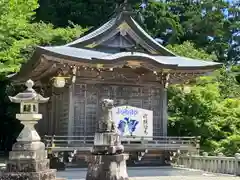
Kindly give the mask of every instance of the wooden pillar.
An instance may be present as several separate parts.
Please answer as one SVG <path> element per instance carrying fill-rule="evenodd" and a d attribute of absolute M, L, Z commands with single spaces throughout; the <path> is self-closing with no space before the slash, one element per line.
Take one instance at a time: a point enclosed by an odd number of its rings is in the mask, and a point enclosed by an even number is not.
<path fill-rule="evenodd" d="M 69 108 L 68 123 L 68 136 L 73 136 L 74 119 L 74 98 L 73 96 L 74 92 L 73 94 L 74 88 L 74 84 L 72 84 L 69 88 L 68 90 L 69 94 Z"/>
<path fill-rule="evenodd" d="M 161 105 L 160 109 L 161 113 L 161 119 L 160 119 L 162 123 L 161 122 L 162 126 L 162 134 L 163 136 L 167 136 L 168 119 L 168 115 L 167 108 L 168 110 L 167 95 L 167 89 L 163 87 L 161 87 L 161 94 L 160 92 L 161 100 Z"/>
<path fill-rule="evenodd" d="M 48 117 L 48 126 L 47 124 L 48 128 L 48 132 L 45 134 L 50 135 L 54 134 L 53 133 L 53 113 L 52 112 L 53 110 L 52 105 L 53 107 L 52 103 L 53 105 L 52 98 L 53 95 L 51 93 L 50 99 L 47 105 Z"/>
<path fill-rule="evenodd" d="M 58 95 L 54 94 L 53 99 L 53 129 L 54 129 L 53 133 L 54 135 L 58 135 L 59 130 L 58 127 L 59 115 L 58 111 L 59 113 L 58 109 L 61 104 L 59 101 L 59 99 Z"/>
<path fill-rule="evenodd" d="M 55 113 L 55 94 L 52 94 L 51 101 L 51 120 L 50 124 L 51 128 L 51 135 L 54 135 L 56 131 L 55 120 L 56 119 L 55 116 L 56 118 Z M 53 87 L 52 88 L 53 90 Z"/>

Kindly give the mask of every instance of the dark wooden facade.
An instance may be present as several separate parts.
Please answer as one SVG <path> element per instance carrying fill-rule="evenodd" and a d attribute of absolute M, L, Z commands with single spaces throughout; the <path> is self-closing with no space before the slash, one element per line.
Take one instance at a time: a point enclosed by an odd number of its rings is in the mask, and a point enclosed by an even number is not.
<path fill-rule="evenodd" d="M 16 82 L 22 82 L 29 78 L 35 81 L 51 99 L 47 105 L 42 107 L 42 111 L 44 115 L 44 119 L 39 123 L 38 127 L 40 134 L 75 135 L 89 136 L 93 135 L 98 122 L 100 108 L 99 103 L 102 98 L 113 98 L 117 105 L 129 105 L 141 108 L 153 110 L 154 120 L 153 124 L 154 128 L 153 132 L 155 136 L 167 136 L 167 98 L 166 89 L 169 84 L 182 83 L 188 80 L 212 71 L 221 66 L 220 64 L 216 63 L 180 57 L 176 55 L 159 44 L 142 29 L 133 18 L 133 14 L 127 11 L 120 11 L 104 25 L 92 32 L 68 44 L 62 46 L 42 47 L 38 47 L 33 56 L 21 69 L 19 73 L 12 77 L 12 80 Z M 52 86 L 52 77 L 60 76 L 69 77 L 67 85 L 63 88 L 59 89 Z M 73 77 L 77 80 L 72 82 Z"/>

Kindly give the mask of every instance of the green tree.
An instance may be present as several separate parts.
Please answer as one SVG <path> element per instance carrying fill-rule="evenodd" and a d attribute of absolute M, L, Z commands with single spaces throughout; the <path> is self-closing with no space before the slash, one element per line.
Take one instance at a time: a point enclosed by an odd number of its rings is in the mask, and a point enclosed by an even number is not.
<path fill-rule="evenodd" d="M 188 42 L 190 41 L 186 41 L 182 43 L 184 44 L 179 45 L 175 44 L 176 45 L 167 45 L 167 48 L 172 51 L 176 53 L 178 55 L 188 57 L 188 58 L 199 59 L 212 61 L 217 59 L 216 55 L 214 53 L 210 54 L 209 54 L 202 49 L 198 48 L 195 47 L 194 43 Z"/>
<path fill-rule="evenodd" d="M 221 140 L 218 145 L 218 147 L 215 151 L 215 153 L 221 152 L 228 156 L 233 156 L 233 153 L 239 153 L 240 147 L 240 135 L 238 134 L 239 135 L 234 135 L 230 136 L 225 139 Z"/>
<path fill-rule="evenodd" d="M 51 24 L 39 23 L 31 23 L 35 16 L 34 10 L 39 7 L 38 6 L 37 0 L 18 1 L 12 0 L 5 0 L 0 2 L 0 65 L 0 73 L 16 72 L 19 68 L 21 64 L 28 60 L 35 47 L 38 45 L 47 45 L 59 43 L 63 43 L 67 42 L 83 33 L 85 30 L 78 26 L 68 27 L 64 29 L 62 28 L 54 28 Z"/>
<path fill-rule="evenodd" d="M 236 62 L 237 55 L 237 51 L 236 45 L 230 45 L 234 42 L 239 42 L 239 13 L 240 9 L 238 3 L 232 4 L 223 0 L 219 0 L 215 1 L 211 0 L 198 1 L 178 0 L 169 0 L 165 2 L 161 1 L 150 1 L 150 2 L 144 14 L 144 23 L 149 32 L 155 37 L 162 38 L 166 43 L 175 44 L 181 44 L 186 41 L 193 42 L 197 48 L 200 48 L 204 50 L 208 53 L 213 53 L 217 56 L 217 60 L 225 63 L 230 60 Z"/>
<path fill-rule="evenodd" d="M 7 95 L 15 95 L 20 89 L 15 90 L 15 87 L 11 86 L 8 80 L 5 78 L 7 74 L 15 72 L 19 70 L 20 66 L 30 58 L 36 46 L 40 45 L 63 44 L 70 41 L 85 31 L 80 26 L 76 26 L 64 28 L 54 28 L 52 24 L 38 23 L 31 23 L 35 15 L 34 11 L 38 6 L 37 0 L 21 0 L 17 1 L 13 0 L 4 0 L 0 2 L 0 108 L 0 149 L 9 150 L 16 137 L 21 129 L 20 123 L 14 116 L 18 110 L 19 107 L 9 102 Z"/>
<path fill-rule="evenodd" d="M 75 24 L 79 24 L 83 27 L 96 27 L 105 22 L 112 16 L 116 8 L 116 5 L 124 2 L 124 0 L 88 0 L 89 1 L 83 0 L 54 0 L 56 1 L 50 0 L 39 0 L 40 7 L 37 11 L 37 20 L 41 20 L 48 23 L 51 23 L 58 27 L 65 27 L 69 25 L 69 21 Z M 128 0 L 128 3 L 134 6 L 136 3 L 140 5 L 141 0 Z"/>
<path fill-rule="evenodd" d="M 235 77 L 236 81 L 240 84 L 240 63 L 236 65 L 231 67 L 231 70 L 233 74 Z"/>
<path fill-rule="evenodd" d="M 145 11 L 142 13 L 144 18 L 144 22 L 142 22 L 142 24 L 149 33 L 150 34 L 154 37 L 160 37 L 165 41 L 169 43 L 174 43 L 179 42 L 181 36 L 182 36 L 183 32 L 182 25 L 181 27 L 179 16 L 169 11 L 169 4 L 157 1 L 150 1 Z"/>
<path fill-rule="evenodd" d="M 235 139 L 231 139 L 230 137 L 235 137 L 239 135 L 240 129 L 239 123 L 240 117 L 240 100 L 239 98 L 240 88 L 231 74 L 223 67 L 221 70 L 217 71 L 210 76 L 206 76 L 198 78 L 192 83 L 186 85 L 189 91 L 185 91 L 186 87 L 179 85 L 171 86 L 168 91 L 169 105 L 168 103 L 169 118 L 168 131 L 170 135 L 181 136 L 201 136 L 201 147 L 202 149 L 211 153 L 216 153 L 221 151 L 227 153 L 227 155 L 232 155 L 237 152 L 237 142 Z M 190 57 L 195 56 L 195 58 L 204 59 L 216 58 L 212 55 L 209 55 L 202 50 L 194 49 L 193 44 L 190 46 L 191 43 L 186 42 L 182 45 L 169 46 L 170 49 L 174 51 L 179 55 L 186 55 Z M 232 144 L 236 143 L 236 145 L 227 151 L 227 144 Z M 185 52 L 193 52 L 193 54 L 187 53 Z"/>

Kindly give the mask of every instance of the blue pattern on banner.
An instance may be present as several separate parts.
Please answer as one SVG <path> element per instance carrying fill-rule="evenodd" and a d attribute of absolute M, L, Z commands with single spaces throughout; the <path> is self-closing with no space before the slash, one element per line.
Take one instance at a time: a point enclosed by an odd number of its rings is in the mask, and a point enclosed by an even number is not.
<path fill-rule="evenodd" d="M 125 135 L 124 134 L 127 130 L 130 134 L 131 135 L 132 135 L 134 131 L 135 131 L 137 126 L 139 123 L 139 121 L 132 119 L 131 119 L 128 117 L 124 117 L 124 119 L 119 121 L 118 126 L 118 130 L 120 131 L 121 135 Z"/>

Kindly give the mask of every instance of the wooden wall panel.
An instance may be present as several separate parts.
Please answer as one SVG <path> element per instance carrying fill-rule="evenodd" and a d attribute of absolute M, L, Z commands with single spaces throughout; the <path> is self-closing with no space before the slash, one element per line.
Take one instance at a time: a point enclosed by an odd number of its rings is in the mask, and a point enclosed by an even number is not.
<path fill-rule="evenodd" d="M 123 105 L 127 104 L 133 106 L 146 109 L 153 110 L 154 112 L 153 120 L 154 128 L 154 136 L 161 136 L 166 135 L 167 130 L 167 121 L 165 112 L 166 110 L 166 93 L 164 93 L 161 87 L 156 88 L 146 87 L 126 86 L 122 85 L 86 84 L 76 83 L 74 89 L 73 100 L 74 98 L 74 123 L 72 124 L 73 128 L 73 135 L 86 136 L 90 136 L 94 135 L 99 119 L 100 106 L 99 102 L 105 98 L 110 98 L 114 100 L 117 105 Z"/>

